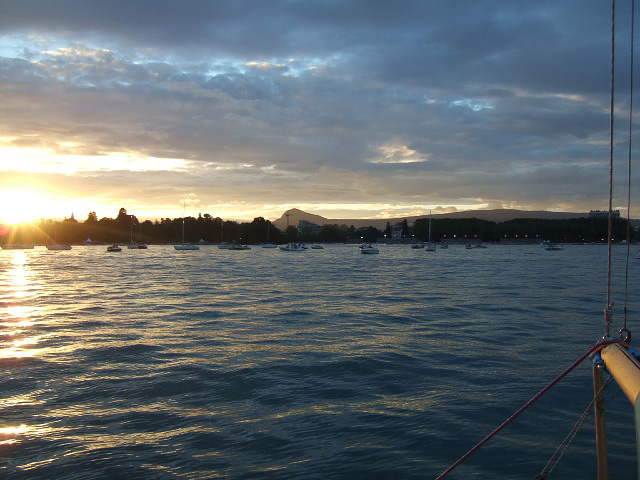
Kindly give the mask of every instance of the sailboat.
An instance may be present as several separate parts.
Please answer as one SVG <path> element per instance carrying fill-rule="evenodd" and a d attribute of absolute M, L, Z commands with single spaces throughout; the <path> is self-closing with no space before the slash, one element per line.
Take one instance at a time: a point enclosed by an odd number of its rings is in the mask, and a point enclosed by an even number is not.
<path fill-rule="evenodd" d="M 227 249 L 230 250 L 251 250 L 251 247 L 245 244 L 243 244 L 235 241 L 230 245 L 229 245 Z"/>
<path fill-rule="evenodd" d="M 46 245 L 47 250 L 54 251 L 71 250 L 72 248 L 70 244 L 61 244 L 57 243 L 57 232 L 58 226 L 56 223 L 55 227 L 55 231 L 54 238 L 55 243 L 53 244 Z"/>
<path fill-rule="evenodd" d="M 425 250 L 431 252 L 436 251 L 436 247 L 435 243 L 432 242 L 431 237 L 431 211 L 430 209 L 429 218 L 429 238 L 428 242 L 425 247 Z"/>
<path fill-rule="evenodd" d="M 149 247 L 144 243 L 142 241 L 141 229 L 141 225 L 139 222 L 139 240 L 137 244 L 137 249 L 146 249 Z"/>
<path fill-rule="evenodd" d="M 130 215 L 130 244 L 126 247 L 129 249 L 137 249 L 137 245 L 133 242 L 133 236 L 132 232 L 133 224 L 132 218 L 133 220 L 133 215 Z"/>
<path fill-rule="evenodd" d="M 277 246 L 276 244 L 272 243 L 269 242 L 270 225 L 267 222 L 267 229 L 266 244 L 265 242 L 262 246 L 262 248 L 276 248 Z"/>
<path fill-rule="evenodd" d="M 131 215 L 130 218 L 130 244 L 126 247 L 129 249 L 148 249 L 147 245 L 141 242 L 141 226 L 139 223 L 140 231 L 139 236 L 140 238 L 138 243 L 133 242 L 133 235 L 132 231 L 133 227 L 133 215 Z"/>
<path fill-rule="evenodd" d="M 199 246 L 194 244 L 186 244 L 184 240 L 184 227 L 185 223 L 184 212 L 184 206 L 183 208 L 182 229 L 182 243 L 179 245 L 174 245 L 174 249 L 177 250 L 199 250 Z"/>
<path fill-rule="evenodd" d="M 140 249 L 147 249 L 148 247 L 146 244 L 141 241 L 141 225 L 139 225 L 140 230 L 139 235 L 139 241 L 137 245 L 137 248 Z"/>

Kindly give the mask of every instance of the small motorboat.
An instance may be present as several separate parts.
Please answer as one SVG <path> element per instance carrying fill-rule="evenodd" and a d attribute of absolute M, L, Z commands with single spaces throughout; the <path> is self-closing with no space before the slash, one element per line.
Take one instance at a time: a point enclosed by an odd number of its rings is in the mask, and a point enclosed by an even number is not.
<path fill-rule="evenodd" d="M 379 253 L 379 249 L 371 244 L 361 244 L 359 247 L 360 253 L 365 254 L 377 254 Z"/>
<path fill-rule="evenodd" d="M 114 244 L 108 247 L 107 248 L 107 252 L 118 252 L 122 251 L 122 248 L 117 245 L 119 244 Z"/>
<path fill-rule="evenodd" d="M 281 251 L 286 251 L 301 252 L 307 250 L 307 249 L 304 245 L 297 243 L 289 243 L 289 244 L 282 246 L 279 247 Z"/>
<path fill-rule="evenodd" d="M 315 244 L 311 246 L 311 249 L 315 249 L 317 250 L 325 248 L 321 245 L 319 244 Z"/>

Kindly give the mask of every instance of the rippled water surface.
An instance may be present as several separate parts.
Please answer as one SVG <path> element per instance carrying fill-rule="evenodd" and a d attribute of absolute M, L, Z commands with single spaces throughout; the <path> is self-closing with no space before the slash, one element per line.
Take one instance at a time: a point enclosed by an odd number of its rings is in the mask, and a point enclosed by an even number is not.
<path fill-rule="evenodd" d="M 299 253 L 253 247 L 250 251 L 224 251 L 208 245 L 197 251 L 175 251 L 170 245 L 107 254 L 106 247 L 75 247 L 70 251 L 0 251 L 0 477 L 14 479 L 197 479 L 230 478 L 410 479 L 435 478 L 601 338 L 607 285 L 606 246 L 567 246 L 564 251 L 546 251 L 537 246 L 498 246 L 469 250 L 456 246 L 432 252 L 382 244 L 379 255 L 359 255 L 355 246 L 331 246 Z M 588 361 L 448 477 L 453 478 L 533 478 L 542 468 L 588 404 L 592 393 L 591 367 Z M 615 385 L 606 392 L 611 478 L 632 478 L 636 471 L 633 408 Z M 553 478 L 596 478 L 593 418 L 589 419 L 560 464 Z M 625 246 L 613 248 L 612 298 L 615 302 L 615 332 L 623 320 Z M 638 261 L 634 255 L 629 267 L 629 330 L 638 324 Z"/>

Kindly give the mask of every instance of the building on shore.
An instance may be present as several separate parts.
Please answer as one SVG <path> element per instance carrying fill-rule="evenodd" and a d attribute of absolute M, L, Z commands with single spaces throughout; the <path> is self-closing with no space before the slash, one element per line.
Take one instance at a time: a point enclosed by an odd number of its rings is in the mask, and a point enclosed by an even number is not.
<path fill-rule="evenodd" d="M 316 224 L 306 220 L 300 219 L 298 225 L 297 229 L 299 234 L 305 232 L 309 233 L 313 235 L 319 235 L 322 229 L 322 227 Z"/>
<path fill-rule="evenodd" d="M 607 210 L 591 210 L 589 213 L 589 218 L 608 218 L 609 216 L 609 211 Z M 616 219 L 620 219 L 620 211 L 618 210 L 614 210 L 611 212 L 612 218 Z"/>

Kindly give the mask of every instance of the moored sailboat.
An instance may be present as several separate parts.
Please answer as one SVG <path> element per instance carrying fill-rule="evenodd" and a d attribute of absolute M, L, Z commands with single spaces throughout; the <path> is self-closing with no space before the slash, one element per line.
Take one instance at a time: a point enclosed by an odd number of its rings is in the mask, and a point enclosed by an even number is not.
<path fill-rule="evenodd" d="M 70 244 L 66 243 L 60 244 L 57 240 L 57 223 L 54 228 L 54 242 L 55 243 L 46 245 L 47 250 L 54 251 L 58 251 L 71 250 L 72 248 Z"/>
<path fill-rule="evenodd" d="M 140 231 L 139 234 L 139 240 L 137 243 L 133 241 L 133 235 L 132 231 L 133 227 L 133 215 L 131 215 L 130 222 L 131 223 L 130 230 L 130 244 L 126 247 L 129 249 L 148 249 L 147 245 L 142 242 L 141 231 L 141 225 L 139 224 Z"/>
<path fill-rule="evenodd" d="M 282 245 L 278 248 L 282 251 L 293 252 L 302 252 L 307 250 L 307 249 L 304 245 L 297 243 L 290 243 L 286 245 Z"/>
<path fill-rule="evenodd" d="M 183 211 L 182 226 L 182 243 L 179 245 L 174 245 L 174 249 L 177 250 L 183 251 L 194 250 L 199 250 L 199 245 L 195 244 L 186 244 L 184 239 L 185 237 L 185 222 L 184 213 Z"/>

